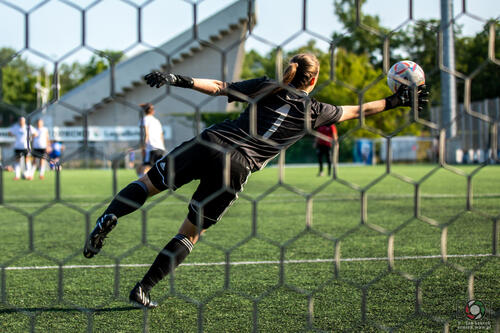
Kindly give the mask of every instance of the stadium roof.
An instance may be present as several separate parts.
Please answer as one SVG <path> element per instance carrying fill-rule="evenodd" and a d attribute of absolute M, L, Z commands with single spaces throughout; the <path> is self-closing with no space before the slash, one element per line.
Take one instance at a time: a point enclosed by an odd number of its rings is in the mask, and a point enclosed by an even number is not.
<path fill-rule="evenodd" d="M 114 96 L 123 97 L 127 92 L 144 83 L 142 79 L 143 75 L 153 70 L 165 70 L 168 56 L 174 66 L 194 54 L 203 50 L 233 31 L 240 28 L 249 21 L 249 2 L 245 0 L 239 0 L 231 5 L 196 25 L 196 31 L 191 28 L 181 33 L 157 48 L 146 51 L 117 64 L 114 71 Z M 110 69 L 95 76 L 67 93 L 60 98 L 60 103 L 82 109 L 99 108 L 100 105 L 111 102 L 113 98 Z"/>

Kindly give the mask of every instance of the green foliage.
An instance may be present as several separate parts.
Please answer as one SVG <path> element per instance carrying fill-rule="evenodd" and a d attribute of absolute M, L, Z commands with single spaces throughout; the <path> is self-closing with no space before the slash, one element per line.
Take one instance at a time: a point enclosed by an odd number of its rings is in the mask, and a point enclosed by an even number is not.
<path fill-rule="evenodd" d="M 317 161 L 316 152 L 313 146 L 315 140 L 313 136 L 308 135 L 303 138 L 296 143 L 287 150 L 285 155 L 285 159 L 286 163 L 314 163 Z M 273 162 L 277 164 L 277 159 Z"/>
<path fill-rule="evenodd" d="M 48 74 L 51 79 L 47 85 L 52 86 L 52 77 L 53 73 L 46 73 L 46 68 L 37 66 L 30 64 L 22 55 L 16 55 L 15 50 L 8 48 L 0 48 L 0 59 L 2 79 L 1 82 L 1 89 L 0 120 L 2 126 L 10 125 L 21 114 L 33 112 L 37 106 L 37 92 L 35 86 L 37 82 L 37 76 L 44 77 Z M 61 87 L 60 94 L 62 95 L 95 76 L 109 68 L 110 64 L 116 63 L 123 59 L 124 55 L 121 51 L 104 50 L 92 56 L 88 63 L 82 64 L 75 62 L 71 64 L 62 64 L 59 68 L 59 82 Z"/>
<path fill-rule="evenodd" d="M 369 59 L 372 64 L 376 63 L 380 57 L 376 57 L 382 48 L 383 40 L 383 36 L 387 34 L 389 30 L 381 25 L 379 17 L 367 14 L 361 9 L 359 19 L 359 24 L 356 7 L 356 0 L 334 0 L 334 12 L 342 24 L 349 32 L 348 34 L 340 33 L 334 33 L 332 39 L 337 41 L 336 45 L 358 55 L 364 54 L 369 56 Z M 359 0 L 360 8 L 367 0 Z M 366 28 L 362 28 L 358 25 L 362 24 Z M 379 33 L 374 33 L 375 30 Z"/>
<path fill-rule="evenodd" d="M 438 33 L 441 27 L 441 20 L 431 19 L 429 20 L 420 20 L 409 24 L 399 31 L 391 32 L 390 41 L 391 52 L 389 60 L 391 64 L 403 59 L 409 59 L 418 63 L 426 73 L 426 81 L 431 90 L 431 104 L 440 103 L 440 73 L 438 61 Z M 468 37 L 463 35 L 461 26 L 457 24 L 453 25 L 455 40 L 456 71 L 469 76 L 476 70 L 482 68 L 474 78 L 471 88 L 471 100 L 481 100 L 500 96 L 500 86 L 491 84 L 500 74 L 499 66 L 487 61 L 489 34 L 489 24 L 495 24 L 495 46 L 500 44 L 500 29 L 496 20 L 491 20 L 485 24 L 483 31 L 474 36 Z M 381 25 L 379 17 L 375 15 L 369 15 L 362 8 L 366 0 L 333 0 L 334 13 L 349 33 L 334 33 L 332 37 L 338 46 L 358 55 L 367 55 L 370 63 L 377 66 L 381 65 L 381 53 L 383 41 L 382 36 L 389 35 L 389 29 Z M 464 98 L 464 81 L 458 78 L 457 99 L 461 103 Z M 358 19 L 356 7 L 357 2 L 361 9 Z M 500 57 L 500 52 L 497 47 L 496 58 Z M 426 118 L 425 112 L 421 116 Z"/>
<path fill-rule="evenodd" d="M 471 88 L 471 100 L 480 100 L 488 98 L 494 98 L 500 96 L 500 84 L 491 84 L 498 81 L 498 77 L 500 77 L 500 66 L 488 61 L 489 25 L 493 24 L 495 28 L 494 31 L 495 45 L 500 45 L 500 26 L 491 21 L 485 25 L 483 30 L 474 37 L 468 37 L 458 38 L 455 43 L 456 59 L 456 70 L 469 76 L 482 66 L 484 66 L 478 74 L 473 78 Z M 463 101 L 463 89 L 458 89 L 458 97 L 459 101 Z M 496 47 L 495 56 L 498 60 L 500 57 L 500 48 Z"/>
<path fill-rule="evenodd" d="M 485 24 L 483 30 L 474 36 L 462 36 L 462 26 L 454 25 L 455 45 L 455 64 L 457 72 L 469 76 L 480 68 L 480 72 L 474 74 L 471 89 L 471 100 L 476 101 L 500 96 L 500 86 L 490 83 L 496 81 L 500 73 L 500 67 L 488 61 L 489 24 L 495 24 L 495 45 L 500 44 L 500 28 L 493 20 Z M 395 36 L 400 54 L 396 60 L 407 58 L 417 62 L 426 71 L 426 83 L 431 89 L 431 104 L 441 103 L 441 89 L 438 48 L 438 34 L 441 22 L 434 20 L 420 20 L 406 27 Z M 457 99 L 460 104 L 464 99 L 464 81 L 457 76 Z M 500 57 L 500 52 L 497 47 L 496 58 Z"/>
<path fill-rule="evenodd" d="M 426 73 L 426 81 L 431 90 L 430 104 L 440 103 L 440 72 L 438 62 L 438 34 L 440 27 L 440 20 L 420 20 L 397 31 L 390 32 L 388 28 L 382 26 L 378 16 L 368 14 L 361 10 L 358 18 L 356 6 L 358 2 L 361 9 L 366 0 L 333 0 L 334 12 L 349 34 L 334 33 L 332 38 L 335 42 L 334 58 L 335 70 L 331 69 L 331 55 L 316 48 L 313 39 L 305 45 L 284 55 L 285 61 L 296 53 L 311 52 L 319 58 L 321 69 L 317 87 L 312 95 L 320 101 L 336 105 L 354 105 L 386 97 L 390 94 L 381 65 L 382 60 L 381 53 L 384 37 L 390 34 L 390 64 L 406 58 L 419 63 Z M 456 61 L 456 70 L 467 75 L 474 75 L 471 91 L 473 101 L 500 96 L 500 85 L 490 84 L 496 81 L 500 73 L 500 67 L 487 61 L 490 24 L 495 24 L 495 20 L 485 24 L 484 30 L 473 37 L 463 37 L 461 26 L 454 24 Z M 411 123 L 411 116 L 407 108 L 401 108 L 366 118 L 366 127 L 380 130 L 385 133 L 392 133 L 401 128 L 398 134 L 420 135 L 424 129 L 419 124 Z M 277 49 L 264 56 L 253 50 L 247 53 L 243 67 L 242 78 L 247 79 L 264 75 L 275 79 Z M 359 120 L 351 120 L 338 125 L 340 137 L 348 131 L 356 131 L 354 137 L 376 137 L 375 132 L 365 129 L 359 129 Z M 352 142 L 340 141 L 341 160 L 351 160 Z M 297 144 L 286 153 L 292 156 L 308 156 L 306 149 Z M 458 79 L 458 100 L 463 101 L 463 81 Z M 497 23 L 495 29 L 495 44 L 500 45 L 500 32 Z M 428 118 L 427 109 L 419 115 L 424 118 Z M 496 58 L 500 58 L 500 52 L 497 47 Z M 370 83 L 375 83 L 368 90 L 364 91 Z M 473 72 L 480 68 L 479 73 Z"/>
<path fill-rule="evenodd" d="M 109 68 L 109 64 L 113 63 L 114 64 L 123 59 L 124 55 L 121 51 L 104 50 L 99 52 L 98 54 L 91 57 L 88 63 L 84 64 L 75 63 L 69 64 L 62 64 L 59 72 L 61 88 L 61 95 L 69 91 Z"/>
<path fill-rule="evenodd" d="M 1 122 L 3 126 L 8 125 L 14 121 L 19 115 L 32 110 L 36 107 L 36 92 L 35 88 L 37 68 L 29 63 L 20 55 L 15 57 L 15 50 L 8 48 L 0 48 L 1 80 L 1 102 L 0 106 Z"/>
<path fill-rule="evenodd" d="M 426 83 L 438 91 L 440 86 L 440 80 L 438 68 L 438 34 L 440 23 L 438 20 L 430 19 L 432 20 L 419 20 L 413 25 L 406 26 L 395 38 L 399 39 L 400 51 L 406 56 L 400 56 L 398 60 L 402 60 L 403 58 L 407 58 L 418 63 L 423 68 L 426 73 Z M 437 75 L 429 75 L 433 69 Z"/>
<path fill-rule="evenodd" d="M 60 92 L 62 96 L 67 92 L 73 89 L 80 84 L 80 81 L 82 77 L 83 65 L 76 62 L 70 64 L 65 63 L 60 66 L 59 73 L 59 81 L 61 86 L 61 90 Z"/>
<path fill-rule="evenodd" d="M 247 53 L 246 53 L 242 69 L 241 78 L 244 80 L 263 76 L 274 77 L 275 69 L 275 63 L 274 61 L 275 57 L 267 56 L 262 56 L 256 50 L 251 50 Z M 276 53 L 274 50 L 274 54 Z"/>

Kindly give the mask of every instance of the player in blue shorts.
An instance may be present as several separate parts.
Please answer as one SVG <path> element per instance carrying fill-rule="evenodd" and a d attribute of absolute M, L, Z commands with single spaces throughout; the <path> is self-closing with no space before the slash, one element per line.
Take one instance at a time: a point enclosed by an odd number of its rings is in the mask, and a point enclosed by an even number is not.
<path fill-rule="evenodd" d="M 61 142 L 57 141 L 52 141 L 50 148 L 50 151 L 49 156 L 51 161 L 50 162 L 51 169 L 54 169 L 59 162 L 60 159 L 62 155 L 63 149 L 64 151 L 64 146 Z"/>
<path fill-rule="evenodd" d="M 208 127 L 198 137 L 183 143 L 157 162 L 146 175 L 131 183 L 121 190 L 98 219 L 95 227 L 88 237 L 83 249 L 84 257 L 91 258 L 99 252 L 107 235 L 117 225 L 117 219 L 140 208 L 148 197 L 167 189 L 175 190 L 195 179 L 201 180 L 188 206 L 188 213 L 177 234 L 165 246 L 142 279 L 135 286 L 128 297 L 132 303 L 141 307 L 154 308 L 158 304 L 150 300 L 150 290 L 188 256 L 201 235 L 211 226 L 217 223 L 238 196 L 251 173 L 258 171 L 281 152 L 303 137 L 309 128 L 313 129 L 360 117 L 360 106 L 337 106 L 320 102 L 309 96 L 318 81 L 319 63 L 315 56 L 310 54 L 299 54 L 291 58 L 281 83 L 263 77 L 239 82 L 228 83 L 217 80 L 193 78 L 169 73 L 154 72 L 145 76 L 148 85 L 158 88 L 165 84 L 194 90 L 213 96 L 227 96 L 229 102 L 238 101 L 245 102 L 247 98 L 258 98 L 253 111 L 247 106 L 238 119 L 224 122 Z M 364 114 L 368 116 L 400 106 L 412 106 L 414 91 L 404 85 L 396 94 L 383 99 L 362 104 Z M 427 93 L 424 86 L 418 89 L 418 108 L 422 109 L 427 102 Z M 251 112 L 256 117 L 251 120 Z"/>

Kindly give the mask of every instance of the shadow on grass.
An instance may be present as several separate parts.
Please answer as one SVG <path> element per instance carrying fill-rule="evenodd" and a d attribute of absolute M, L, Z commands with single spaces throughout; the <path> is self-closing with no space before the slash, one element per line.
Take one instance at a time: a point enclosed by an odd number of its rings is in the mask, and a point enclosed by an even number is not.
<path fill-rule="evenodd" d="M 87 312 L 92 313 L 111 312 L 115 312 L 135 310 L 143 310 L 137 307 L 131 306 L 122 306 L 120 307 L 96 308 L 83 309 L 73 308 L 51 307 L 42 307 L 22 308 L 18 308 L 0 309 L 0 314 L 6 314 L 20 312 L 31 313 L 54 312 Z"/>

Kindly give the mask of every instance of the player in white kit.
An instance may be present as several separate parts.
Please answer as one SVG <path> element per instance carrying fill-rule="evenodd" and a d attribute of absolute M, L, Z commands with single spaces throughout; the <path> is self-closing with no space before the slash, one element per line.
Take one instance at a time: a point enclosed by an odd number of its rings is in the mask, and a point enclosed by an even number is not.
<path fill-rule="evenodd" d="M 144 127 L 144 145 L 142 148 L 143 164 L 139 169 L 138 173 L 140 177 L 147 173 L 152 166 L 165 154 L 164 135 L 162 126 L 159 120 L 154 116 L 155 112 L 154 106 L 150 103 L 146 103 L 140 105 L 144 112 L 144 116 L 140 125 Z"/>
<path fill-rule="evenodd" d="M 33 168 L 32 172 L 31 177 L 33 177 L 38 165 L 39 171 L 39 178 L 44 179 L 47 162 L 46 160 L 48 151 L 46 150 L 50 148 L 50 143 L 49 132 L 48 128 L 44 126 L 44 123 L 42 119 L 38 119 L 37 124 L 34 135 L 33 144 L 33 150 L 32 154 L 34 159 Z"/>
<path fill-rule="evenodd" d="M 15 180 L 19 180 L 22 174 L 26 179 L 31 179 L 31 163 L 30 158 L 28 155 L 28 142 L 35 130 L 30 124 L 29 129 L 29 133 L 28 132 L 28 128 L 25 117 L 20 117 L 18 122 L 11 127 L 9 131 L 9 135 L 15 137 L 14 149 L 15 157 L 15 163 L 14 167 L 15 173 Z M 30 137 L 28 139 L 28 134 Z"/>

